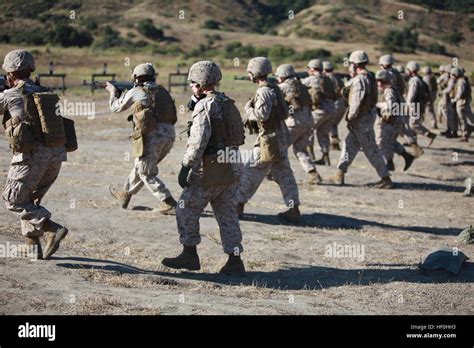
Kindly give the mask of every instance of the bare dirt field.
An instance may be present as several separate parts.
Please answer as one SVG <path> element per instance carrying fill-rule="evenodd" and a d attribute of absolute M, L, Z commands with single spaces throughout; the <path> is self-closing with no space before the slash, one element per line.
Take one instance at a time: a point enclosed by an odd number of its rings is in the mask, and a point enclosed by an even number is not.
<path fill-rule="evenodd" d="M 246 216 L 241 222 L 245 251 L 243 257 L 248 273 L 243 276 L 223 276 L 216 273 L 227 259 L 221 248 L 217 224 L 209 206 L 201 219 L 202 242 L 198 249 L 203 269 L 198 272 L 175 272 L 161 266 L 161 258 L 175 255 L 180 251 L 175 216 L 162 216 L 153 210 L 159 202 L 145 189 L 132 199 L 129 210 L 120 209 L 107 191 L 110 184 L 122 185 L 132 166 L 127 158 L 131 148 L 128 137 L 127 113 L 113 115 L 104 113 L 91 120 L 84 117 L 75 117 L 81 149 L 69 156 L 56 183 L 45 198 L 43 204 L 53 212 L 53 218 L 67 226 L 71 231 L 51 261 L 37 261 L 15 258 L 0 258 L 0 314 L 474 314 L 474 264 L 468 260 L 458 275 L 438 271 L 429 273 L 420 271 L 417 266 L 424 254 L 439 246 L 457 247 L 470 257 L 474 257 L 474 246 L 458 245 L 456 238 L 460 231 L 473 223 L 473 198 L 462 197 L 463 180 L 473 173 L 474 144 L 437 138 L 431 148 L 425 148 L 425 154 L 405 173 L 401 171 L 402 159 L 395 158 L 397 168 L 392 177 L 397 186 L 392 190 L 367 189 L 364 184 L 378 180 L 375 172 L 361 152 L 346 177 L 347 187 L 338 187 L 327 184 L 311 187 L 303 185 L 305 174 L 290 149 L 291 162 L 299 183 L 303 221 L 295 226 L 283 224 L 275 215 L 284 209 L 280 191 L 275 183 L 266 180 L 246 207 Z M 176 197 L 180 194 L 177 176 L 186 141 L 185 134 L 177 137 L 173 150 L 160 166 L 160 174 Z M 0 209 L 0 244 L 23 242 L 17 218 L 5 209 L 2 202 Z M 364 247 L 364 257 L 327 257 L 327 247 L 335 244 Z M 4 183 L 11 153 L 4 138 L 0 135 L 0 174 Z M 340 153 L 334 150 L 331 154 L 332 167 L 319 167 L 323 180 L 333 174 Z M 252 95 L 253 86 L 246 84 L 244 92 L 230 94 L 242 104 Z M 96 92 L 97 112 L 105 111 L 107 106 L 105 92 Z M 182 132 L 189 116 L 181 113 L 176 132 Z M 255 138 L 248 136 L 244 148 L 250 149 Z M 177 94 L 177 104 L 184 104 L 186 96 Z M 340 124 L 342 135 L 346 133 L 345 124 Z M 425 147 L 426 139 L 420 139 L 420 144 Z"/>

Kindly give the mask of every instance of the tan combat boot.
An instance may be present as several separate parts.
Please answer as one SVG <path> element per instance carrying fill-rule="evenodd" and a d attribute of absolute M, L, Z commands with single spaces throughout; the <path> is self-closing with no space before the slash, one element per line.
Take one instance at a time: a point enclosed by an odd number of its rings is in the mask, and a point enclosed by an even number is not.
<path fill-rule="evenodd" d="M 36 247 L 36 250 L 34 250 L 34 254 L 32 256 L 37 258 L 38 259 L 43 259 L 43 254 L 41 245 L 39 237 L 26 237 L 26 245 L 29 247 Z M 30 250 L 28 247 L 28 254 Z"/>
<path fill-rule="evenodd" d="M 219 273 L 224 274 L 233 274 L 244 273 L 245 271 L 245 267 L 243 262 L 241 259 L 240 255 L 229 254 L 229 256 L 228 260 L 224 266 L 220 269 Z"/>
<path fill-rule="evenodd" d="M 323 181 L 321 177 L 317 171 L 315 170 L 310 170 L 312 171 L 308 172 L 308 179 L 307 183 L 311 185 L 319 184 Z"/>
<path fill-rule="evenodd" d="M 280 213 L 279 212 L 278 217 L 284 220 L 288 221 L 292 223 L 297 223 L 299 222 L 301 218 L 301 214 L 298 207 L 293 207 L 295 208 L 290 208 L 290 209 L 282 213 Z"/>
<path fill-rule="evenodd" d="M 117 189 L 111 185 L 109 188 L 109 191 L 114 198 L 118 201 L 121 208 L 126 209 L 127 209 L 128 206 L 131 198 L 130 194 L 122 190 Z"/>
<path fill-rule="evenodd" d="M 65 237 L 68 233 L 68 229 L 58 224 L 51 220 L 49 220 L 44 223 L 43 227 L 43 231 L 45 231 L 44 237 L 46 242 L 46 246 L 43 253 L 43 259 L 47 260 L 59 249 L 60 243 Z"/>
<path fill-rule="evenodd" d="M 377 183 L 373 185 L 373 187 L 381 189 L 389 189 L 393 188 L 393 183 L 391 180 L 390 176 L 385 176 Z"/>
<path fill-rule="evenodd" d="M 338 169 L 335 175 L 329 178 L 328 180 L 332 183 L 336 185 L 343 186 L 344 184 L 344 172 Z"/>
<path fill-rule="evenodd" d="M 200 270 L 200 262 L 199 257 L 197 253 L 197 246 L 184 246 L 181 254 L 174 258 L 165 258 L 162 260 L 162 264 L 167 267 L 175 269 Z"/>
<path fill-rule="evenodd" d="M 413 151 L 413 155 L 415 158 L 419 158 L 420 156 L 424 154 L 424 152 L 422 148 L 417 144 L 415 143 L 416 144 L 411 144 L 411 147 Z"/>
<path fill-rule="evenodd" d="M 160 208 L 158 208 L 158 212 L 161 214 L 166 215 L 172 215 L 176 214 L 176 211 L 177 203 L 173 197 L 171 196 L 170 196 L 163 201 Z"/>

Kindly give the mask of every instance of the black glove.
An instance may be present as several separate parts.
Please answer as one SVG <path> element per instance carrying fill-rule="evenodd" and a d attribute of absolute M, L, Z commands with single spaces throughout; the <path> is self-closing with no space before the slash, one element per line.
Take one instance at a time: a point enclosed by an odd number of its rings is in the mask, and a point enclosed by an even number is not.
<path fill-rule="evenodd" d="M 185 187 L 189 187 L 188 178 L 189 173 L 191 169 L 191 167 L 187 167 L 183 165 L 182 166 L 178 176 L 178 182 L 180 186 L 184 189 Z"/>
<path fill-rule="evenodd" d="M 206 94 L 202 94 L 198 96 L 195 95 L 191 96 L 191 98 L 187 105 L 189 111 L 193 111 L 195 107 L 199 100 L 204 99 L 206 96 Z"/>
<path fill-rule="evenodd" d="M 347 120 L 347 129 L 350 131 L 352 131 L 354 127 L 353 125 L 353 121 L 351 120 Z"/>

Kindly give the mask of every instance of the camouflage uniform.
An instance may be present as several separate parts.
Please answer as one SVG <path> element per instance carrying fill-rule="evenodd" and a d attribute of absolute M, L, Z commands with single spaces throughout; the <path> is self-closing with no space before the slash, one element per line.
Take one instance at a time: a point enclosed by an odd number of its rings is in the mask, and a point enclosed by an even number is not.
<path fill-rule="evenodd" d="M 29 153 L 14 153 L 8 173 L 5 187 L 3 193 L 3 197 L 7 209 L 15 214 L 20 218 L 22 234 L 28 237 L 41 237 L 44 233 L 42 225 L 51 218 L 51 213 L 41 205 L 41 200 L 55 181 L 59 174 L 62 162 L 67 160 L 66 147 L 47 147 L 38 143 L 37 148 Z M 13 119 L 16 115 L 23 121 L 25 115 L 24 102 L 20 88 L 14 87 L 0 94 L 0 113 L 4 114 L 7 110 Z M 26 94 L 44 91 L 28 78 L 23 88 Z"/>
<path fill-rule="evenodd" d="M 389 87 L 383 92 L 382 99 L 378 104 L 380 111 L 380 116 L 376 118 L 375 125 L 375 132 L 377 145 L 379 146 L 381 152 L 387 161 L 393 159 L 394 152 L 400 155 L 402 155 L 405 151 L 404 147 L 397 140 L 398 135 L 400 132 L 400 128 L 403 127 L 403 120 L 397 115 L 393 115 L 390 122 L 385 122 L 381 116 L 387 116 L 391 116 L 391 107 L 401 102 L 401 98 L 393 87 Z"/>
<path fill-rule="evenodd" d="M 144 156 L 135 159 L 134 166 L 124 186 L 124 190 L 130 195 L 138 193 L 143 186 L 146 186 L 151 193 L 159 200 L 164 201 L 172 195 L 158 175 L 158 165 L 172 149 L 175 138 L 175 132 L 174 125 L 170 123 L 159 122 L 156 129 L 144 137 Z M 119 97 L 111 94 L 110 103 L 110 109 L 114 112 L 121 112 L 130 108 L 135 102 L 140 101 L 144 106 L 148 106 L 148 98 L 146 93 L 142 87 L 136 86 Z M 145 86 L 152 88 L 158 86 L 153 82 L 145 82 Z"/>
<path fill-rule="evenodd" d="M 189 181 L 190 186 L 184 189 L 179 199 L 176 211 L 176 216 L 180 241 L 185 246 L 195 246 L 201 242 L 199 219 L 205 207 L 210 203 L 219 226 L 224 252 L 228 254 L 239 254 L 244 250 L 241 244 L 242 238 L 236 206 L 237 202 L 237 191 L 239 187 L 239 181 L 242 175 L 243 165 L 239 163 L 232 164 L 234 174 L 236 181 L 228 186 L 205 187 L 202 183 L 202 159 L 209 142 L 212 133 L 211 120 L 223 117 L 223 110 L 221 104 L 215 100 L 215 95 L 208 96 L 197 103 L 192 114 L 193 120 L 182 165 L 188 167 L 192 167 L 192 172 Z"/>
<path fill-rule="evenodd" d="M 293 147 L 294 154 L 298 159 L 301 165 L 306 172 L 315 171 L 316 169 L 314 164 L 312 161 L 307 149 L 310 143 L 310 138 L 312 134 L 312 118 L 310 108 L 309 106 L 303 106 L 301 109 L 293 110 L 285 121 L 291 138 L 290 143 Z M 279 84 L 279 88 L 281 89 L 284 96 L 293 94 L 297 94 L 297 86 L 294 84 L 298 83 L 297 78 L 290 78 Z"/>
<path fill-rule="evenodd" d="M 350 84 L 349 103 L 347 119 L 350 124 L 349 132 L 346 137 L 338 166 L 339 170 L 345 174 L 361 148 L 369 161 L 381 178 L 388 177 L 389 175 L 384 159 L 376 143 L 374 131 L 374 109 L 364 110 L 367 109 L 367 95 L 376 92 L 371 90 L 367 70 L 363 73 L 359 74 L 352 78 Z"/>
<path fill-rule="evenodd" d="M 281 121 L 276 131 L 278 136 L 278 140 L 281 160 L 276 163 L 260 163 L 260 146 L 259 148 L 260 134 L 257 139 L 253 153 L 253 158 L 246 164 L 244 174 L 239 186 L 238 195 L 238 202 L 242 204 L 247 202 L 255 193 L 266 175 L 270 173 L 275 181 L 279 186 L 282 192 L 285 204 L 289 207 L 299 206 L 299 196 L 297 184 L 288 157 L 288 147 L 291 142 L 289 131 L 284 121 Z M 247 103 L 245 109 L 248 119 L 263 122 L 269 119 L 272 107 L 277 96 L 273 90 L 267 86 L 262 86 L 257 89 L 255 97 L 253 101 L 253 106 Z"/>
<path fill-rule="evenodd" d="M 427 135 L 431 132 L 427 128 L 423 126 L 422 121 L 422 115 L 424 111 L 425 105 L 422 105 L 420 100 L 417 100 L 422 88 L 423 88 L 421 78 L 418 76 L 414 76 L 409 80 L 408 93 L 407 91 L 406 101 L 409 106 L 414 106 L 418 104 L 419 108 L 419 114 L 414 108 L 410 107 L 410 117 L 409 121 L 410 123 L 410 127 L 418 134 L 423 135 Z"/>
<path fill-rule="evenodd" d="M 459 118 L 461 129 L 465 138 L 469 133 L 468 128 L 474 126 L 474 117 L 470 105 L 472 96 L 468 92 L 469 87 L 468 85 L 469 83 L 465 77 L 459 77 L 456 83 L 455 88 L 455 95 L 453 99 L 453 103 L 455 106 Z"/>
<path fill-rule="evenodd" d="M 330 133 L 330 138 L 339 138 L 338 133 L 338 126 L 342 119 L 343 118 L 346 107 L 344 100 L 341 95 L 341 91 L 344 84 L 340 77 L 338 77 L 332 72 L 326 72 L 325 75 L 330 78 L 335 88 L 336 95 L 338 96 L 334 103 L 334 107 L 333 124 Z"/>
<path fill-rule="evenodd" d="M 322 97 L 320 102 L 321 104 L 321 109 L 314 109 L 312 112 L 314 128 L 319 145 L 322 153 L 325 154 L 329 153 L 330 139 L 329 133 L 333 129 L 335 109 L 334 101 L 324 97 Z M 324 76 L 319 72 L 315 72 L 315 74 L 307 77 L 302 80 L 302 83 L 309 88 L 322 89 L 323 81 Z M 314 141 L 312 137 L 311 139 L 312 143 Z"/>
<path fill-rule="evenodd" d="M 437 126 L 437 121 L 435 112 L 434 107 L 434 103 L 436 99 L 437 93 L 437 87 L 436 78 L 430 73 L 423 75 L 423 81 L 429 86 L 431 95 L 431 102 L 428 102 L 425 108 L 425 113 L 431 120 L 432 125 L 436 128 Z"/>
<path fill-rule="evenodd" d="M 450 97 L 450 93 L 454 87 L 455 83 L 450 77 L 449 72 L 445 72 L 438 78 L 437 82 L 439 87 L 438 89 L 440 98 L 439 97 L 438 107 L 440 116 L 446 118 L 447 122 L 448 129 L 453 132 L 457 132 L 458 128 L 458 123 L 453 111 L 453 106 Z"/>

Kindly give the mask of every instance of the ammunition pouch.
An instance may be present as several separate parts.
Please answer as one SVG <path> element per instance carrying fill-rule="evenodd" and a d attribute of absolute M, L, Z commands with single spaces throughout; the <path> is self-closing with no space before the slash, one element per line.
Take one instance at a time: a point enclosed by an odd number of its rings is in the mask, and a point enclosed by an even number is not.
<path fill-rule="evenodd" d="M 204 155 L 202 160 L 203 166 L 203 179 L 202 183 L 204 187 L 208 187 L 225 186 L 230 185 L 235 182 L 236 179 L 233 172 L 232 164 L 227 162 L 221 163 L 218 160 L 218 154 L 207 154 L 209 155 Z"/>
<path fill-rule="evenodd" d="M 275 163 L 281 160 L 279 143 L 278 141 L 278 137 L 276 132 L 272 133 L 266 134 L 261 134 L 259 139 L 260 151 L 260 157 L 259 162 L 263 164 L 268 163 Z"/>
<path fill-rule="evenodd" d="M 17 117 L 13 117 L 6 121 L 4 125 L 5 127 L 5 134 L 9 142 L 10 146 L 14 152 L 22 153 L 26 153 L 31 151 L 36 148 L 36 141 L 31 131 L 30 125 L 24 122 L 20 122 Z"/>
<path fill-rule="evenodd" d="M 140 102 L 136 102 L 133 106 L 132 112 L 133 116 L 134 131 L 139 131 L 142 135 L 146 135 L 157 129 L 158 125 L 157 119 L 155 118 L 151 109 L 143 106 Z"/>
<path fill-rule="evenodd" d="M 144 141 L 143 136 L 140 130 L 135 130 L 130 136 L 130 137 L 132 141 L 132 157 L 137 158 L 141 158 L 144 154 Z"/>

